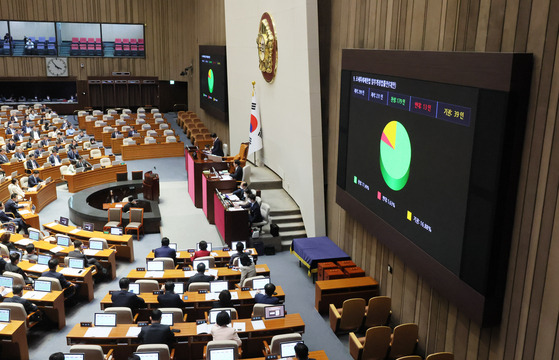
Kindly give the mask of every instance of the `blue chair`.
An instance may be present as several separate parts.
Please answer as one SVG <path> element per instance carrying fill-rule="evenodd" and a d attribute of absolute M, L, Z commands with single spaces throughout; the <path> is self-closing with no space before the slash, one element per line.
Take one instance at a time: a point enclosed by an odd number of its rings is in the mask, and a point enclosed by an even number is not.
<path fill-rule="evenodd" d="M 36 38 L 35 40 L 35 37 L 29 37 L 29 39 L 33 42 L 35 42 Z"/>
<path fill-rule="evenodd" d="M 39 37 L 39 40 L 37 41 L 44 43 L 46 42 L 46 38 L 44 37 Z"/>
<path fill-rule="evenodd" d="M 56 55 L 57 52 L 56 51 L 55 44 L 50 42 L 48 44 L 48 54 L 55 55 Z"/>
<path fill-rule="evenodd" d="M 45 54 L 45 44 L 40 42 L 38 42 L 36 47 L 36 51 L 38 55 L 42 55 Z"/>
<path fill-rule="evenodd" d="M 49 37 L 49 43 L 55 43 L 56 41 L 55 37 Z"/>

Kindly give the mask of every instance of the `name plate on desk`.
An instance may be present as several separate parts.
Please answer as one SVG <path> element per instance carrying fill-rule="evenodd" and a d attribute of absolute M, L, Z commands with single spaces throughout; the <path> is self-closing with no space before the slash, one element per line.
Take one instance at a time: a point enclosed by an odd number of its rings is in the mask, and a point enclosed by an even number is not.
<path fill-rule="evenodd" d="M 146 270 L 145 267 L 138 267 L 137 266 L 136 271 L 145 271 Z"/>
<path fill-rule="evenodd" d="M 204 324 L 207 322 L 204 320 L 197 320 L 196 323 L 198 325 Z"/>
<path fill-rule="evenodd" d="M 230 248 L 226 247 L 221 250 L 223 251 L 230 251 Z"/>
<path fill-rule="evenodd" d="M 278 355 L 267 355 L 265 359 L 267 360 L 271 360 L 278 359 Z"/>
<path fill-rule="evenodd" d="M 190 253 L 195 253 L 195 249 L 188 249 L 187 251 Z"/>
<path fill-rule="evenodd" d="M 204 290 L 200 289 L 202 290 L 198 290 L 198 294 L 204 294 L 208 293 L 208 290 Z"/>
<path fill-rule="evenodd" d="M 138 322 L 137 325 L 139 327 L 147 326 L 150 324 L 147 322 Z"/>
<path fill-rule="evenodd" d="M 260 316 L 255 316 L 250 319 L 253 321 L 263 320 L 262 319 L 262 317 Z"/>
<path fill-rule="evenodd" d="M 185 295 L 183 298 L 184 300 L 188 300 L 188 296 Z"/>
<path fill-rule="evenodd" d="M 252 289 L 249 287 L 243 287 L 242 286 L 241 291 L 249 291 Z"/>
<path fill-rule="evenodd" d="M 90 322 L 80 322 L 80 326 L 83 327 L 92 327 L 92 323 Z"/>
<path fill-rule="evenodd" d="M 156 290 L 151 293 L 154 295 L 159 295 L 163 294 L 163 291 L 161 290 Z"/>
<path fill-rule="evenodd" d="M 38 262 L 36 260 L 27 260 L 30 262 L 28 263 L 35 264 Z"/>

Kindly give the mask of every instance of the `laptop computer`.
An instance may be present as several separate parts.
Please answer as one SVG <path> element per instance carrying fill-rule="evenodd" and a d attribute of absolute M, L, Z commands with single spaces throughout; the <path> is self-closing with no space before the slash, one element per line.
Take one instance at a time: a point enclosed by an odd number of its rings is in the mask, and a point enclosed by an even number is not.
<path fill-rule="evenodd" d="M 84 269 L 84 259 L 80 258 L 69 258 L 68 261 L 68 265 L 70 268 L 77 269 Z"/>
<path fill-rule="evenodd" d="M 269 277 L 266 278 L 254 279 L 252 280 L 253 284 L 252 286 L 253 290 L 257 290 L 264 289 L 265 285 L 271 282 Z"/>
<path fill-rule="evenodd" d="M 0 309 L 0 322 L 10 322 L 10 309 Z"/>
<path fill-rule="evenodd" d="M 231 310 L 210 310 L 208 314 L 208 319 L 210 324 L 214 324 L 216 321 L 217 316 L 221 311 L 225 311 L 229 316 L 231 319 Z"/>
<path fill-rule="evenodd" d="M 175 250 L 176 252 L 178 248 L 178 247 L 176 243 L 171 243 L 170 242 L 169 247 Z"/>
<path fill-rule="evenodd" d="M 56 237 L 57 241 L 57 245 L 67 247 L 70 245 L 70 239 L 68 236 L 57 234 Z"/>
<path fill-rule="evenodd" d="M 235 358 L 235 349 L 233 348 L 218 348 L 216 349 L 212 349 L 208 350 L 207 359 L 210 360 L 234 360 Z"/>
<path fill-rule="evenodd" d="M 52 284 L 50 281 L 36 280 L 35 279 L 34 286 L 34 290 L 36 291 L 51 292 L 52 290 Z"/>
<path fill-rule="evenodd" d="M 116 313 L 95 313 L 94 316 L 94 324 L 96 327 L 99 326 L 115 327 L 116 325 Z"/>
<path fill-rule="evenodd" d="M 213 293 L 219 293 L 223 290 L 228 290 L 228 281 L 214 281 L 210 282 L 210 292 Z"/>
<path fill-rule="evenodd" d="M 212 244 L 211 242 L 207 242 L 207 251 L 212 251 Z M 196 249 L 199 250 L 200 250 L 199 245 L 199 243 L 196 243 Z"/>
<path fill-rule="evenodd" d="M 134 355 L 137 355 L 140 359 L 141 360 L 159 360 L 159 353 L 155 352 L 135 352 Z"/>
<path fill-rule="evenodd" d="M 11 233 L 15 233 L 16 229 L 16 226 L 12 223 L 5 225 L 5 227 L 6 231 Z"/>
<path fill-rule="evenodd" d="M 173 313 L 167 313 L 163 312 L 161 318 L 161 322 L 159 322 L 163 325 L 174 326 Z"/>
<path fill-rule="evenodd" d="M 286 341 L 288 342 L 284 342 L 280 343 L 280 354 L 281 358 L 288 358 L 295 357 L 295 347 L 298 343 L 302 343 L 302 341 Z"/>
<path fill-rule="evenodd" d="M 140 293 L 140 284 L 136 283 L 130 283 L 129 286 L 129 292 L 134 293 L 134 294 L 139 295 Z"/>
<path fill-rule="evenodd" d="M 83 225 L 83 230 L 92 232 L 93 230 L 94 232 L 94 225 L 95 224 L 91 223 L 84 222 Z"/>
<path fill-rule="evenodd" d="M 30 240 L 38 241 L 40 238 L 40 232 L 35 230 L 29 230 L 29 234 L 28 236 Z"/>
<path fill-rule="evenodd" d="M 283 305 L 275 305 L 277 306 L 272 306 L 264 308 L 265 312 L 265 319 L 272 319 L 281 318 L 285 317 L 285 306 Z"/>
<path fill-rule="evenodd" d="M 183 294 L 185 292 L 184 287 L 185 284 L 181 282 L 175 282 L 174 285 L 174 293 L 179 294 Z"/>
<path fill-rule="evenodd" d="M 19 254 L 19 259 L 21 260 L 23 256 L 23 255 L 22 251 L 15 250 L 11 250 L 10 252 L 9 250 L 9 254 L 10 256 L 15 253 Z"/>
<path fill-rule="evenodd" d="M 61 225 L 68 226 L 69 222 L 69 219 L 65 217 L 60 216 L 62 217 L 59 218 L 59 222 Z"/>
<path fill-rule="evenodd" d="M 2 286 L 6 288 L 13 288 L 13 278 L 10 277 L 0 276 L 0 286 Z"/>
<path fill-rule="evenodd" d="M 245 249 L 247 248 L 247 244 L 246 241 L 232 241 L 231 244 L 231 250 L 236 250 L 237 246 L 237 243 L 242 243 L 244 247 L 242 248 Z"/>
<path fill-rule="evenodd" d="M 102 250 L 103 248 L 103 242 L 98 240 L 90 240 L 89 243 L 89 248 L 93 250 Z"/>
<path fill-rule="evenodd" d="M 196 270 L 199 263 L 204 263 L 206 269 L 209 269 L 210 267 L 210 261 L 208 259 L 202 260 L 195 259 L 194 261 L 193 259 L 193 269 Z"/>
<path fill-rule="evenodd" d="M 121 227 L 111 227 L 110 230 L 110 234 L 113 235 L 119 236 L 123 235 L 123 228 Z"/>
<path fill-rule="evenodd" d="M 148 261 L 147 264 L 147 271 L 163 271 L 164 269 L 164 265 L 163 261 L 159 261 L 153 260 L 155 261 Z"/>
<path fill-rule="evenodd" d="M 45 255 L 43 255 L 39 254 L 38 256 L 37 263 L 40 265 L 47 265 L 51 258 L 51 256 Z"/>

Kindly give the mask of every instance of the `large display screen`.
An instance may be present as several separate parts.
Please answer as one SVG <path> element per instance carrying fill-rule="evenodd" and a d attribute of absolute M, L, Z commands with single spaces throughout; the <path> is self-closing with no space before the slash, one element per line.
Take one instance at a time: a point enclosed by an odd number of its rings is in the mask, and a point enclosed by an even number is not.
<path fill-rule="evenodd" d="M 344 50 L 342 56 L 337 186 L 336 201 L 372 234 L 440 293 L 457 305 L 474 320 L 485 325 L 498 321 L 503 296 L 513 219 L 531 71 L 531 56 L 527 54 L 450 53 L 366 50 Z"/>
<path fill-rule="evenodd" d="M 199 70 L 200 68 L 200 107 L 209 112 L 213 115 L 223 120 L 227 119 L 228 108 L 227 89 L 227 71 L 225 50 L 225 46 L 200 46 Z"/>

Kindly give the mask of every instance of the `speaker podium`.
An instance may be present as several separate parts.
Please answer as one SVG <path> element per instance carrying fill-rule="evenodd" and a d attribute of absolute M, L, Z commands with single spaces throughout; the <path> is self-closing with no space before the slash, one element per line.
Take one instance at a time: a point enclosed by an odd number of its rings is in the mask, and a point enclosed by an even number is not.
<path fill-rule="evenodd" d="M 149 200 L 155 201 L 159 201 L 160 192 L 159 185 L 159 176 L 151 171 L 145 173 L 143 183 L 143 191 L 144 199 Z"/>

